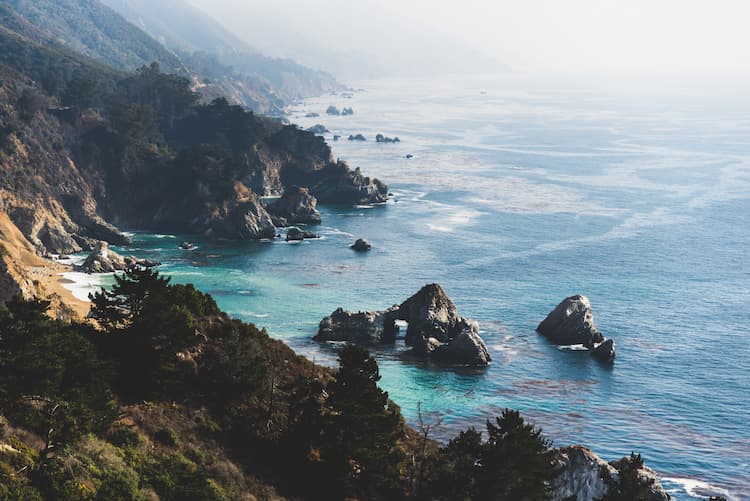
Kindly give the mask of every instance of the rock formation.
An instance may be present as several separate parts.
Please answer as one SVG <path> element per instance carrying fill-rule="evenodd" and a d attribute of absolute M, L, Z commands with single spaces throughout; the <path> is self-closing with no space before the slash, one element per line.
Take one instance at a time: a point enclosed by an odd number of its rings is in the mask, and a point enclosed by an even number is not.
<path fill-rule="evenodd" d="M 138 259 L 131 256 L 124 257 L 109 248 L 109 246 L 106 242 L 102 241 L 97 244 L 92 252 L 78 268 L 82 271 L 88 273 L 105 273 L 123 270 L 130 266 L 153 267 L 161 263 L 146 259 Z"/>
<path fill-rule="evenodd" d="M 443 364 L 482 366 L 487 365 L 491 358 L 484 342 L 478 334 L 479 327 L 476 321 L 460 317 L 455 306 L 439 284 L 429 284 L 401 304 L 384 311 L 369 311 L 353 313 L 340 308 L 321 321 L 316 339 L 320 341 L 342 341 L 366 344 L 391 343 L 395 341 L 397 331 L 396 320 L 408 322 L 405 344 L 412 347 L 411 354 Z"/>
<path fill-rule="evenodd" d="M 360 252 L 365 252 L 370 250 L 372 246 L 366 239 L 360 238 L 359 237 L 350 247 L 354 250 Z"/>
<path fill-rule="evenodd" d="M 359 133 L 355 135 L 349 135 L 348 140 L 351 141 L 365 141 L 367 140 L 365 136 L 360 133 Z"/>
<path fill-rule="evenodd" d="M 316 208 L 317 202 L 316 198 L 312 196 L 307 188 L 292 186 L 285 191 L 281 198 L 266 207 L 266 210 L 272 215 L 274 224 L 278 227 L 284 227 L 293 224 L 320 224 L 321 220 L 320 214 Z"/>
<path fill-rule="evenodd" d="M 582 345 L 590 350 L 596 358 L 605 362 L 612 362 L 615 357 L 614 340 L 606 340 L 594 323 L 592 311 L 589 299 L 582 295 L 576 295 L 567 298 L 557 305 L 539 325 L 536 330 L 556 344 L 561 345 Z"/>
<path fill-rule="evenodd" d="M 608 487 L 604 479 L 608 477 L 616 480 L 620 477 L 616 465 L 621 462 L 631 460 L 627 457 L 618 462 L 608 463 L 588 449 L 581 446 L 570 446 L 556 450 L 555 461 L 559 472 L 553 481 L 551 501 L 560 501 L 572 499 L 578 501 L 588 501 L 604 497 L 608 492 Z M 660 484 L 653 470 L 645 466 L 637 471 L 640 478 L 654 480 L 649 492 L 647 501 L 668 501 L 670 497 Z"/>
<path fill-rule="evenodd" d="M 385 136 L 381 134 L 377 134 L 376 137 L 376 142 L 381 143 L 397 143 L 401 140 L 397 137 L 392 138 L 390 137 Z"/>
<path fill-rule="evenodd" d="M 320 203 L 339 204 L 345 205 L 379 203 L 387 202 L 388 196 L 388 187 L 378 179 L 368 177 L 363 175 L 359 167 L 352 171 L 346 164 L 341 162 L 329 165 L 307 178 L 309 184 L 302 184 L 309 187 L 310 193 L 314 195 Z"/>
<path fill-rule="evenodd" d="M 337 116 L 341 115 L 341 111 L 335 106 L 331 105 L 325 110 L 328 115 Z"/>
<path fill-rule="evenodd" d="M 343 341 L 365 345 L 371 345 L 383 343 L 391 343 L 395 341 L 397 331 L 394 314 L 397 309 L 395 306 L 387 310 L 381 311 L 350 312 L 339 308 L 320 322 L 318 333 L 314 339 L 320 341 Z"/>

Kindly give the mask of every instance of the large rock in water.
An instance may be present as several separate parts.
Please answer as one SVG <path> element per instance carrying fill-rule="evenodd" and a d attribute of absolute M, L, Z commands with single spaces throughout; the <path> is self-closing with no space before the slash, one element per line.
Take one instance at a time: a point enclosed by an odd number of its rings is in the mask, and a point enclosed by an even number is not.
<path fill-rule="evenodd" d="M 320 322 L 318 334 L 313 338 L 318 341 L 344 341 L 359 344 L 370 345 L 384 343 L 391 343 L 395 341 L 397 331 L 394 314 L 398 307 L 383 311 L 369 311 L 353 313 L 339 308 Z"/>
<path fill-rule="evenodd" d="M 295 224 L 308 224 L 312 225 L 321 223 L 321 217 L 316 208 L 317 202 L 316 198 L 312 196 L 307 188 L 295 186 L 293 186 L 285 190 L 282 197 L 266 207 L 266 210 L 272 215 L 277 226 L 287 226 Z"/>
<path fill-rule="evenodd" d="M 425 339 L 432 337 L 443 343 L 447 342 L 455 336 L 460 329 L 462 319 L 459 315 L 455 305 L 440 285 L 435 283 L 426 285 L 415 294 L 402 303 L 399 308 L 398 319 L 407 321 L 408 327 L 405 340 L 407 345 L 415 346 Z"/>
<path fill-rule="evenodd" d="M 555 450 L 555 458 L 558 474 L 552 482 L 551 501 L 562 501 L 572 499 L 578 501 L 590 501 L 604 497 L 609 489 L 604 479 L 608 477 L 618 482 L 619 473 L 615 466 L 618 462 L 608 463 L 588 449 L 581 446 L 571 446 Z M 662 487 L 655 473 L 649 468 L 645 466 L 638 470 L 638 476 L 647 481 L 654 480 L 649 490 L 647 501 L 667 501 L 671 498 Z M 620 461 L 629 461 L 629 458 L 624 458 Z"/>
<path fill-rule="evenodd" d="M 610 363 L 614 361 L 616 353 L 615 352 L 615 343 L 613 339 L 607 339 L 594 347 L 591 351 L 592 356 L 605 363 Z"/>
<path fill-rule="evenodd" d="M 411 354 L 443 364 L 482 366 L 486 365 L 492 360 L 484 342 L 478 334 L 479 328 L 476 321 L 460 317 L 455 306 L 439 284 L 429 284 L 401 304 L 384 311 L 369 311 L 353 313 L 340 308 L 321 321 L 315 340 L 321 341 L 343 341 L 361 344 L 391 343 L 395 341 L 398 330 L 396 320 L 402 320 L 408 323 L 406 338 L 406 344 L 412 347 Z"/>
<path fill-rule="evenodd" d="M 573 345 L 580 344 L 591 349 L 597 343 L 603 342 L 604 338 L 595 325 L 589 300 L 585 295 L 575 295 L 565 299 L 540 323 L 536 330 L 556 344 L 561 345 Z"/>
<path fill-rule="evenodd" d="M 130 266 L 150 267 L 157 266 L 161 263 L 150 260 L 144 259 L 137 259 L 130 256 L 124 257 L 109 248 L 107 242 L 102 241 L 97 244 L 94 249 L 79 268 L 82 271 L 88 273 L 106 273 L 123 270 Z"/>

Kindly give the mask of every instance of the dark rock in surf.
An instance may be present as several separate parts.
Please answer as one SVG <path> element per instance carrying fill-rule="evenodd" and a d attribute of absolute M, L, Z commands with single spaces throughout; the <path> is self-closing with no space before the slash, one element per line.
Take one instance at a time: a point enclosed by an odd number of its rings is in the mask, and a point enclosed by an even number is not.
<path fill-rule="evenodd" d="M 296 227 L 290 227 L 287 232 L 286 241 L 301 241 L 307 239 L 311 239 L 320 238 L 315 234 L 311 232 L 304 231 Z"/>
<path fill-rule="evenodd" d="M 589 300 L 586 296 L 576 295 L 567 298 L 557 305 L 553 311 L 540 323 L 536 330 L 556 344 L 561 345 L 573 345 L 580 344 L 590 349 L 597 343 L 603 342 L 604 338 L 595 325 Z"/>
<path fill-rule="evenodd" d="M 316 124 L 316 125 L 310 127 L 305 130 L 308 132 L 310 132 L 317 135 L 322 135 L 327 133 L 330 132 L 324 125 L 320 124 Z"/>
<path fill-rule="evenodd" d="M 364 252 L 370 250 L 372 246 L 366 239 L 360 238 L 355 241 L 355 243 L 350 246 L 353 250 L 360 252 Z"/>
<path fill-rule="evenodd" d="M 342 341 L 365 345 L 370 345 L 394 342 L 398 331 L 393 315 L 397 306 L 384 311 L 351 312 L 339 308 L 320 322 L 318 334 L 313 338 L 318 341 Z"/>
<path fill-rule="evenodd" d="M 348 140 L 351 141 L 365 141 L 367 140 L 365 136 L 364 136 L 360 133 L 359 133 L 355 135 L 349 135 Z"/>
<path fill-rule="evenodd" d="M 595 346 L 591 351 L 592 356 L 603 362 L 607 363 L 611 363 L 614 361 L 616 353 L 615 350 L 615 343 L 613 339 L 607 339 Z"/>

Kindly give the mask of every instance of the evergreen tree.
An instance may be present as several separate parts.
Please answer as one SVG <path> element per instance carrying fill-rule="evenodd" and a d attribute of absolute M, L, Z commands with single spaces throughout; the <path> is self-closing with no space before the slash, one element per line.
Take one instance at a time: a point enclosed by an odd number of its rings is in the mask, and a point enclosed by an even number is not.
<path fill-rule="evenodd" d="M 326 418 L 320 451 L 328 474 L 327 485 L 329 498 L 334 499 L 353 497 L 364 499 L 394 499 L 401 495 L 399 466 L 404 454 L 399 449 L 397 443 L 403 431 L 403 423 L 399 411 L 388 399 L 388 394 L 377 386 L 380 376 L 376 361 L 363 348 L 348 346 L 339 355 L 340 367 L 335 380 L 329 387 L 330 396 L 326 404 Z"/>
<path fill-rule="evenodd" d="M 488 438 L 481 460 L 481 471 L 479 479 L 479 498 L 483 499 L 540 501 L 548 498 L 552 480 L 555 474 L 551 444 L 542 434 L 542 430 L 525 422 L 518 411 L 507 409 L 496 420 L 496 424 L 487 421 Z"/>
<path fill-rule="evenodd" d="M 601 501 L 645 501 L 649 499 L 649 492 L 654 483 L 654 479 L 640 476 L 639 470 L 644 467 L 644 463 L 640 454 L 631 453 L 631 455 L 610 463 L 618 472 L 618 479 L 616 480 L 611 477 L 608 472 L 605 472 L 604 481 L 608 488 L 607 494 Z"/>

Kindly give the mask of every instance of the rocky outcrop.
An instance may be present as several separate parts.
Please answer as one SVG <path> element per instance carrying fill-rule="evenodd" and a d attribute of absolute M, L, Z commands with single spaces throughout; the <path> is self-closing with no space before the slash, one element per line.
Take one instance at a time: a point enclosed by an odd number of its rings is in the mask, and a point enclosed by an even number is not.
<path fill-rule="evenodd" d="M 301 241 L 307 239 L 313 239 L 320 238 L 315 233 L 304 231 L 297 227 L 290 227 L 287 232 L 286 241 Z"/>
<path fill-rule="evenodd" d="M 310 127 L 305 130 L 307 131 L 317 135 L 322 135 L 327 133 L 330 132 L 324 125 L 320 124 L 316 124 L 316 125 Z"/>
<path fill-rule="evenodd" d="M 372 246 L 366 239 L 360 238 L 359 237 L 350 247 L 354 250 L 360 252 L 365 252 L 370 250 Z"/>
<path fill-rule="evenodd" d="M 555 308 L 537 327 L 537 331 L 558 345 L 574 345 L 579 344 L 591 348 L 597 343 L 602 342 L 604 338 L 595 325 L 589 300 L 586 296 L 576 295 L 567 298 L 560 303 Z"/>
<path fill-rule="evenodd" d="M 561 501 L 572 498 L 578 501 L 589 501 L 602 498 L 607 492 L 607 486 L 604 481 L 604 471 L 613 476 L 617 476 L 617 471 L 604 460 L 585 447 L 579 446 L 571 446 L 556 450 L 555 460 L 558 470 L 558 474 L 553 481 L 552 492 L 552 501 Z"/>
<path fill-rule="evenodd" d="M 555 461 L 558 472 L 552 484 L 552 501 L 561 501 L 573 499 L 577 501 L 590 501 L 602 498 L 608 494 L 610 487 L 605 479 L 610 479 L 610 483 L 616 485 L 619 481 L 619 472 L 617 467 L 622 468 L 630 459 L 628 457 L 608 463 L 588 449 L 581 446 L 570 446 L 556 450 Z M 654 471 L 644 466 L 638 470 L 638 476 L 648 482 L 653 481 L 649 489 L 647 501 L 667 501 L 671 498 L 662 487 Z"/>
<path fill-rule="evenodd" d="M 377 179 L 365 176 L 358 167 L 353 171 L 344 163 L 340 162 L 325 167 L 308 177 L 310 192 L 322 203 L 347 205 L 381 203 L 386 202 L 388 198 L 388 186 Z"/>
<path fill-rule="evenodd" d="M 305 115 L 306 118 L 315 118 L 320 116 L 320 114 L 316 112 L 310 112 Z"/>
<path fill-rule="evenodd" d="M 398 329 L 395 325 L 395 312 L 398 308 L 394 306 L 388 310 L 380 311 L 351 312 L 339 308 L 320 322 L 318 334 L 313 338 L 318 341 L 342 341 L 365 345 L 371 345 L 383 343 L 391 343 L 395 341 Z"/>
<path fill-rule="evenodd" d="M 365 141 L 367 140 L 365 136 L 360 133 L 359 133 L 355 135 L 349 135 L 348 140 L 351 141 Z"/>
<path fill-rule="evenodd" d="M 317 199 L 309 193 L 308 189 L 303 187 L 293 186 L 288 188 L 280 198 L 266 207 L 267 211 L 272 215 L 274 224 L 278 227 L 284 227 L 293 224 L 321 224 L 321 218 L 320 213 L 316 210 Z"/>
<path fill-rule="evenodd" d="M 144 259 L 138 259 L 131 256 L 124 257 L 109 248 L 109 245 L 103 241 L 97 244 L 92 252 L 78 268 L 81 271 L 88 273 L 106 273 L 123 270 L 130 266 L 151 267 L 157 266 L 161 263 L 152 260 Z"/>
<path fill-rule="evenodd" d="M 399 137 L 393 137 L 393 138 L 385 136 L 382 134 L 377 134 L 376 137 L 376 142 L 381 143 L 396 143 L 400 142 L 400 141 Z"/>
<path fill-rule="evenodd" d="M 476 321 L 460 317 L 455 306 L 439 284 L 429 284 L 401 304 L 384 311 L 369 311 L 354 313 L 340 309 L 321 321 L 318 334 L 315 339 L 321 341 L 342 341 L 367 344 L 388 343 L 395 342 L 397 330 L 396 321 L 400 320 L 408 323 L 405 341 L 407 345 L 412 347 L 411 354 L 419 358 L 427 359 L 443 364 L 481 366 L 486 365 L 492 360 L 484 342 L 478 334 L 479 327 Z"/>
<path fill-rule="evenodd" d="M 256 195 L 240 183 L 235 183 L 235 196 L 209 215 L 210 219 L 201 223 L 197 221 L 196 230 L 204 228 L 204 234 L 211 237 L 232 240 L 256 240 L 266 238 L 271 239 L 276 237 L 276 230 L 271 217 L 265 209 Z"/>
<path fill-rule="evenodd" d="M 335 106 L 331 105 L 326 109 L 326 114 L 334 116 L 338 116 L 341 115 L 341 111 Z"/>

